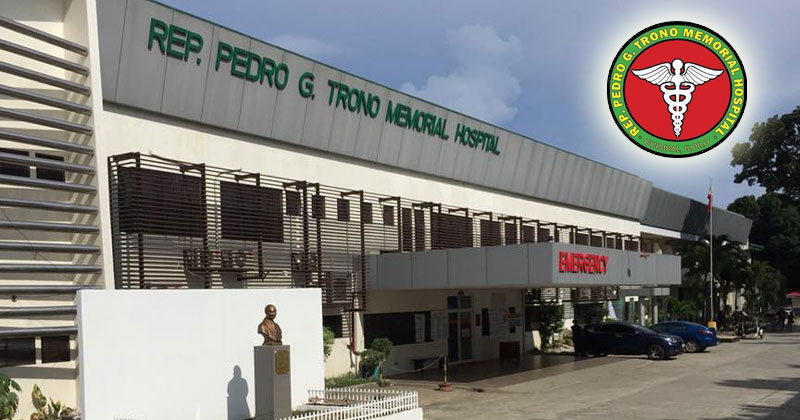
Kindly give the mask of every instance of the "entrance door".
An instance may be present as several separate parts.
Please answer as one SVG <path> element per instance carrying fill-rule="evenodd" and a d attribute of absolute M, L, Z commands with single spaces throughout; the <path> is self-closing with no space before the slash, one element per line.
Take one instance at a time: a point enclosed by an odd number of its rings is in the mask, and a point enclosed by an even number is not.
<path fill-rule="evenodd" d="M 472 359 L 472 326 L 471 322 L 472 318 L 472 296 L 447 296 L 448 312 L 448 357 L 450 362 L 464 360 Z"/>

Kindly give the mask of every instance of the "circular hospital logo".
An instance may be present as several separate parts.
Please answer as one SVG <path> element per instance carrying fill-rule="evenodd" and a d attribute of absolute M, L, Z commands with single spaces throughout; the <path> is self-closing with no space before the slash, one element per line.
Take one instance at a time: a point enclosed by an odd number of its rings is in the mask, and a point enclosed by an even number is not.
<path fill-rule="evenodd" d="M 618 127 L 634 144 L 654 154 L 669 157 L 688 157 L 708 151 L 719 144 L 732 133 L 742 116 L 746 101 L 746 76 L 741 60 L 730 44 L 716 32 L 703 26 L 687 22 L 666 22 L 646 28 L 628 40 L 615 57 L 609 72 L 607 90 L 609 107 Z"/>

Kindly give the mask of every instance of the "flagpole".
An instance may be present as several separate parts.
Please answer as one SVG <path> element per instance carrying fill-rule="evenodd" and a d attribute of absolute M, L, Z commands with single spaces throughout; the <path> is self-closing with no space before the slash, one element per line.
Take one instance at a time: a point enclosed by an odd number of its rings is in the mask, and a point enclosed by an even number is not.
<path fill-rule="evenodd" d="M 715 323 L 714 316 L 714 301 L 713 286 L 714 282 L 713 275 L 713 191 L 712 193 L 713 177 L 710 181 L 709 192 L 709 206 L 708 210 L 710 219 L 709 228 L 710 262 L 710 280 L 709 284 L 710 296 L 710 321 Z"/>

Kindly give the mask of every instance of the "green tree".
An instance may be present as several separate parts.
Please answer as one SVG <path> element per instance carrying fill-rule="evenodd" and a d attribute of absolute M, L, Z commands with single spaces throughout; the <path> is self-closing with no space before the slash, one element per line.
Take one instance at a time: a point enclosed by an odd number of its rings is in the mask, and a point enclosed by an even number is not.
<path fill-rule="evenodd" d="M 760 205 L 759 205 L 756 197 L 752 195 L 744 196 L 738 198 L 728 205 L 727 210 L 737 213 L 753 221 L 760 219 Z"/>
<path fill-rule="evenodd" d="M 785 279 L 782 284 L 782 289 L 800 290 L 800 243 L 800 211 L 797 202 L 787 197 L 774 193 L 769 193 L 761 196 L 756 199 L 751 196 L 740 197 L 728 206 L 729 210 L 742 214 L 754 221 L 750 234 L 750 243 L 758 246 L 752 253 L 753 258 L 759 260 L 767 262 L 781 273 Z"/>
<path fill-rule="evenodd" d="M 748 268 L 746 280 L 743 294 L 745 298 L 745 311 L 754 315 L 759 315 L 769 308 L 779 303 L 781 299 L 783 277 L 781 273 L 764 261 L 753 260 Z"/>
<path fill-rule="evenodd" d="M 540 325 L 539 330 L 542 342 L 542 346 L 543 350 L 548 348 L 551 339 L 555 332 L 560 332 L 564 326 L 564 315 L 563 306 L 555 303 L 548 303 L 542 305 L 540 308 Z"/>
<path fill-rule="evenodd" d="M 719 286 L 715 286 L 714 301 L 715 312 L 723 308 L 719 307 L 720 296 L 724 296 L 731 292 L 737 293 L 744 286 L 747 276 L 749 255 L 742 243 L 731 240 L 726 235 L 714 236 L 713 243 L 713 276 L 715 283 Z M 680 249 L 682 267 L 685 271 L 685 280 L 682 284 L 684 301 L 690 302 L 697 308 L 706 307 L 709 289 L 708 278 L 710 267 L 709 245 L 705 243 L 693 243 Z"/>
<path fill-rule="evenodd" d="M 763 122 L 756 123 L 747 142 L 736 144 L 732 151 L 732 166 L 742 166 L 733 180 L 737 183 L 746 182 L 750 185 L 758 184 L 764 187 L 768 193 L 775 192 L 780 193 L 794 200 L 800 199 L 800 106 L 791 112 L 780 116 L 776 115 Z"/>

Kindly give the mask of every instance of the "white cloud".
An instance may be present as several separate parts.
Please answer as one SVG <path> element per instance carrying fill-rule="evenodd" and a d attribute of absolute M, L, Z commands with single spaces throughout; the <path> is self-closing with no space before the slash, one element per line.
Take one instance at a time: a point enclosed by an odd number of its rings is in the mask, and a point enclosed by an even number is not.
<path fill-rule="evenodd" d="M 505 123 L 513 119 L 519 109 L 513 105 L 522 92 L 520 81 L 512 74 L 511 66 L 521 55 L 520 40 L 515 36 L 510 36 L 506 39 L 501 38 L 494 27 L 474 24 L 465 26 L 453 31 L 448 31 L 446 43 L 448 50 L 455 58 L 456 66 L 446 76 L 432 75 L 419 89 L 411 82 L 404 83 L 401 88 L 404 92 L 420 97 L 483 120 L 497 124 Z"/>
<path fill-rule="evenodd" d="M 335 45 L 311 36 L 284 34 L 271 39 L 270 43 L 296 53 L 312 58 L 324 58 L 337 55 L 341 50 Z"/>

